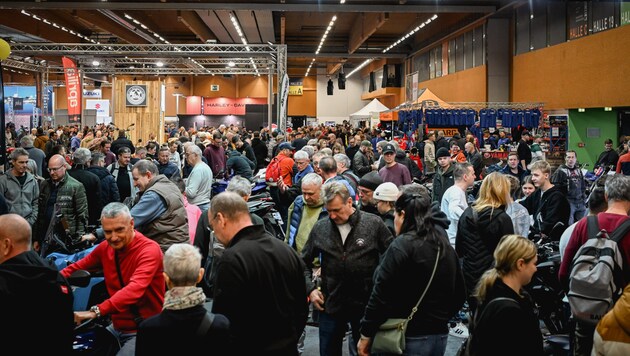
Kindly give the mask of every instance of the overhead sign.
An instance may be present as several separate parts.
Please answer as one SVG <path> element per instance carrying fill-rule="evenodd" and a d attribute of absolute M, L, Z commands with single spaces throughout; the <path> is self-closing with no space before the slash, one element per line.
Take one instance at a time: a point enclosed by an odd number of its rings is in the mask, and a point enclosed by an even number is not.
<path fill-rule="evenodd" d="M 595 33 L 611 29 L 617 26 L 615 15 L 617 8 L 618 4 L 615 2 L 592 2 L 592 33 Z"/>
<path fill-rule="evenodd" d="M 568 25 L 568 39 L 571 40 L 583 37 L 589 34 L 589 1 L 572 1 L 567 3 Z"/>
<path fill-rule="evenodd" d="M 267 104 L 267 98 L 227 98 L 223 97 L 215 98 L 203 98 L 203 115 L 246 115 L 246 105 L 262 105 Z M 187 110 L 189 109 L 187 104 Z"/>
<path fill-rule="evenodd" d="M 126 101 L 126 106 L 147 106 L 147 92 L 146 85 L 136 84 L 131 85 L 127 84 L 125 93 Z"/>
<path fill-rule="evenodd" d="M 83 91 L 83 97 L 87 99 L 100 99 L 102 96 L 102 90 L 100 89 L 93 89 L 89 90 L 85 89 Z"/>
<path fill-rule="evenodd" d="M 67 96 L 68 118 L 70 123 L 80 123 L 81 119 L 81 113 L 82 91 L 79 72 L 74 61 L 66 57 L 62 57 L 62 60 L 64 68 L 65 79 Z"/>
<path fill-rule="evenodd" d="M 109 106 L 109 100 L 101 100 L 89 99 L 87 100 L 86 101 L 86 109 L 92 109 L 96 110 L 96 114 L 97 118 L 100 117 L 109 117 L 110 115 Z"/>
<path fill-rule="evenodd" d="M 301 78 L 290 78 L 289 81 L 289 88 L 288 95 L 294 96 L 293 95 L 299 96 L 303 95 L 303 79 Z"/>

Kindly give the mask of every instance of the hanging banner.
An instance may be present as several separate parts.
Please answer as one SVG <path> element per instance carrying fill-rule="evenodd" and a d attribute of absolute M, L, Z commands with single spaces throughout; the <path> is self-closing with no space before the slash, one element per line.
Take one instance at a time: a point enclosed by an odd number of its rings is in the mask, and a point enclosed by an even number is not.
<path fill-rule="evenodd" d="M 620 24 L 621 26 L 625 25 L 630 24 L 630 2 L 620 2 Z"/>
<path fill-rule="evenodd" d="M 278 123 L 281 131 L 286 128 L 287 114 L 288 95 L 289 89 L 289 76 L 285 73 L 282 79 L 281 86 L 280 97 L 279 114 Z"/>
<path fill-rule="evenodd" d="M 589 35 L 589 2 L 585 1 L 575 1 L 573 2 L 568 2 L 567 5 L 568 29 L 568 39 L 572 40 Z"/>
<path fill-rule="evenodd" d="M 205 97 L 202 102 L 199 97 L 194 97 L 190 96 L 186 98 L 186 114 L 191 115 L 198 115 L 200 112 L 200 106 L 203 105 L 203 115 L 246 115 L 246 105 L 262 105 L 267 104 L 267 98 L 231 98 L 219 97 L 215 98 Z"/>
<path fill-rule="evenodd" d="M 82 91 L 79 73 L 75 63 L 70 58 L 62 57 L 62 60 L 64 68 L 68 107 L 68 119 L 70 123 L 80 123 L 81 119 L 81 111 Z"/>
<path fill-rule="evenodd" d="M 614 28 L 618 26 L 618 22 L 615 15 L 617 8 L 618 4 L 614 2 L 592 2 L 592 33 L 596 33 Z"/>

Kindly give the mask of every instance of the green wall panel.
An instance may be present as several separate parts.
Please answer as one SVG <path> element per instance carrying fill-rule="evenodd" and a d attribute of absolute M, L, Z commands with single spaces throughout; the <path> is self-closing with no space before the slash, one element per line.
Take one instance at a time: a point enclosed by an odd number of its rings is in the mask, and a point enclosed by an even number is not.
<path fill-rule="evenodd" d="M 615 150 L 618 144 L 618 140 L 617 115 L 615 111 L 606 111 L 602 108 L 587 108 L 584 113 L 574 109 L 569 111 L 569 149 L 577 151 L 578 161 L 582 164 L 589 163 L 588 170 L 592 170 L 595 162 L 604 148 L 604 141 L 610 137 L 613 141 Z M 600 138 L 587 138 L 587 128 L 600 128 Z M 584 147 L 578 147 L 579 143 L 584 143 Z"/>

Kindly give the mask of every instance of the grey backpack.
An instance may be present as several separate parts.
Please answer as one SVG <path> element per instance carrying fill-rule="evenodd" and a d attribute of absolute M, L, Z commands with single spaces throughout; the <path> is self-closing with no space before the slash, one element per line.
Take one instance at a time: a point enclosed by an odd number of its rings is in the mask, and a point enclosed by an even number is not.
<path fill-rule="evenodd" d="M 600 230 L 597 216 L 588 216 L 587 223 L 588 240 L 580 247 L 573 259 L 570 274 L 569 291 L 567 295 L 573 316 L 580 322 L 596 325 L 599 321 L 612 307 L 621 294 L 624 284 L 622 273 L 623 265 L 623 259 L 618 246 L 619 241 L 630 231 L 630 218 L 618 226 L 610 236 L 606 230 Z"/>

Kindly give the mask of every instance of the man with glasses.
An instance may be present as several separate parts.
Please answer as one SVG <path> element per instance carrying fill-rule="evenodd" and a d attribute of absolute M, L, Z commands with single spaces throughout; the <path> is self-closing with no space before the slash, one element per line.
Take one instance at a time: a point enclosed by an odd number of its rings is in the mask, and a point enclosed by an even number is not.
<path fill-rule="evenodd" d="M 39 250 L 41 244 L 50 222 L 54 215 L 54 205 L 57 204 L 63 217 L 67 223 L 69 236 L 82 236 L 85 232 L 85 227 L 88 221 L 88 205 L 85 190 L 82 184 L 67 174 L 66 170 L 67 164 L 64 157 L 60 155 L 53 155 L 48 162 L 48 171 L 51 177 L 41 183 L 38 207 L 38 216 L 33 234 L 34 239 L 33 244 L 35 249 Z"/>
<path fill-rule="evenodd" d="M 294 153 L 294 160 L 298 171 L 292 178 L 293 185 L 289 187 L 281 180 L 278 181 L 278 186 L 280 194 L 280 198 L 288 207 L 301 193 L 301 183 L 303 178 L 309 173 L 313 173 L 315 169 L 311 166 L 309 157 L 307 152 L 301 150 Z"/>
<path fill-rule="evenodd" d="M 226 159 L 225 150 L 223 144 L 223 140 L 222 136 L 220 132 L 214 132 L 212 136 L 212 140 L 210 144 L 206 146 L 205 150 L 203 151 L 203 155 L 207 161 L 207 165 L 211 168 L 213 176 L 218 176 L 225 172 L 226 166 Z"/>

